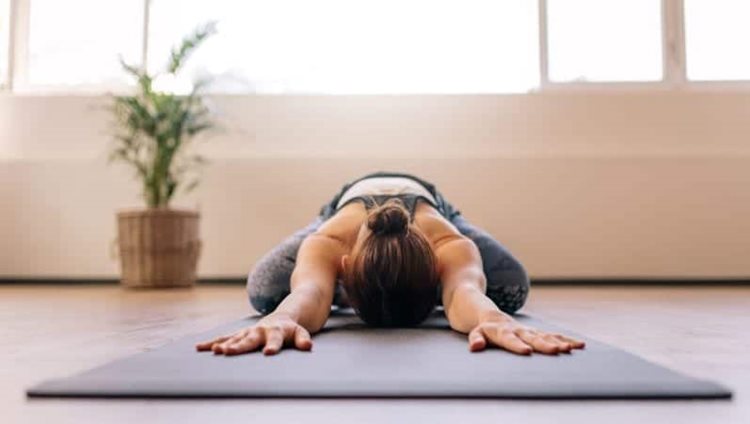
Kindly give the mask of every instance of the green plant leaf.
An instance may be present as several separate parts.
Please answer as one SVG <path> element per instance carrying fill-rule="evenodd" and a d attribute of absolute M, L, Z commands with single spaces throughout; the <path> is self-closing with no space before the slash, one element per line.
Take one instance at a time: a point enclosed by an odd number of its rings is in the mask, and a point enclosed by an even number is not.
<path fill-rule="evenodd" d="M 187 184 L 186 186 L 183 190 L 184 193 L 189 193 L 199 186 L 200 182 L 200 180 L 196 179 Z"/>
<path fill-rule="evenodd" d="M 166 207 L 178 190 L 182 192 L 191 190 L 198 185 L 197 170 L 206 162 L 201 156 L 189 154 L 190 140 L 197 134 L 213 127 L 212 117 L 200 94 L 208 79 L 196 81 L 191 93 L 186 96 L 154 91 L 153 82 L 158 74 L 150 74 L 144 69 L 128 64 L 121 57 L 120 62 L 125 72 L 136 79 L 136 93 L 132 95 L 113 96 L 109 107 L 117 127 L 115 131 L 108 161 L 125 163 L 133 168 L 137 177 L 141 182 L 144 200 L 149 207 Z M 205 40 L 216 32 L 215 23 L 211 22 L 197 28 L 172 49 L 167 72 L 174 74 L 180 70 L 188 58 Z"/>
<path fill-rule="evenodd" d="M 184 38 L 179 46 L 172 49 L 170 56 L 170 60 L 167 69 L 169 73 L 176 74 L 181 68 L 190 56 L 207 38 L 216 33 L 216 22 L 211 21 L 195 29 L 194 31 Z"/>

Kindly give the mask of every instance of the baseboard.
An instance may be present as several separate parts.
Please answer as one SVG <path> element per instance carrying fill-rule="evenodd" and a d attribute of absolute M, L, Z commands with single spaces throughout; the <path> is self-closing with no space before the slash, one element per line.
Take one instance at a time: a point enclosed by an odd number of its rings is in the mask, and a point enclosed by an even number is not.
<path fill-rule="evenodd" d="M 588 277 L 575 278 L 567 277 L 557 278 L 547 277 L 531 278 L 531 286 L 728 286 L 750 286 L 750 277 L 725 278 L 727 277 L 713 278 L 672 277 L 668 278 L 638 277 L 602 277 L 598 278 Z M 110 277 L 100 278 L 52 277 L 0 277 L 0 285 L 114 285 L 119 283 L 119 279 Z M 242 277 L 207 277 L 198 279 L 198 285 L 245 285 L 246 277 Z"/>

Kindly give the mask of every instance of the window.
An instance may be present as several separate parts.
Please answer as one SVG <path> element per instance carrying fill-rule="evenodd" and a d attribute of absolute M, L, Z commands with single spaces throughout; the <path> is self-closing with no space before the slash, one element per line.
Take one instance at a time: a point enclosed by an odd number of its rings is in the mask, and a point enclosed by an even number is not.
<path fill-rule="evenodd" d="M 227 0 L 151 0 L 148 64 L 151 69 L 162 68 L 170 46 L 193 27 L 208 20 L 219 21 L 219 33 L 197 52 L 185 72 L 187 80 L 209 74 L 215 75 L 213 90 L 227 92 L 296 93 L 474 93 L 525 92 L 537 86 L 539 81 L 538 20 L 537 2 L 526 0 L 315 0 L 247 0 L 242 2 Z"/>
<path fill-rule="evenodd" d="M 666 87 L 698 81 L 750 81 L 750 56 L 744 42 L 750 38 L 750 0 L 299 0 L 0 0 L 0 89 L 9 87 L 20 92 L 73 91 L 107 92 L 133 82 L 120 68 L 119 57 L 140 66 L 145 58 L 151 72 L 164 68 L 171 47 L 198 25 L 216 20 L 219 31 L 192 57 L 178 79 L 163 78 L 155 82 L 158 88 L 183 92 L 190 89 L 194 80 L 210 77 L 209 92 L 224 93 L 411 94 L 517 93 L 550 86 L 580 87 L 581 83 L 670 82 Z"/>
<path fill-rule="evenodd" d="M 0 0 L 0 88 L 6 86 L 8 79 L 9 53 L 9 37 L 10 15 L 10 0 Z"/>
<path fill-rule="evenodd" d="M 126 78 L 120 67 L 118 55 L 133 63 L 140 63 L 141 57 L 143 25 L 143 2 L 132 0 L 30 0 L 27 52 L 22 87 L 79 86 L 114 86 L 125 83 Z"/>
<path fill-rule="evenodd" d="M 689 80 L 746 80 L 750 79 L 750 16 L 750 3 L 746 0 L 717 0 L 707 1 L 684 0 L 687 68 L 687 75 Z"/>
<path fill-rule="evenodd" d="M 574 81 L 597 82 L 632 81 L 661 81 L 663 72 L 661 0 L 547 0 L 547 35 L 549 80 L 555 82 L 570 82 Z"/>

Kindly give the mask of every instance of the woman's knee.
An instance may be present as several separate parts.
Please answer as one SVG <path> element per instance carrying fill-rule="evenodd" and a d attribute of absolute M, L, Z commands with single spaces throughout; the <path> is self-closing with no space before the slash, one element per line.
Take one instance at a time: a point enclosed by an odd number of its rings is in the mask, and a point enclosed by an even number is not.
<path fill-rule="evenodd" d="M 511 253 L 486 231 L 471 224 L 459 216 L 456 221 L 457 227 L 461 233 L 469 238 L 476 244 L 481 255 L 485 274 L 487 281 L 487 295 L 500 309 L 507 313 L 513 314 L 523 306 L 528 296 L 530 285 L 528 275 L 523 265 Z"/>
<path fill-rule="evenodd" d="M 305 238 L 316 230 L 323 222 L 322 217 L 317 217 L 310 224 L 294 233 L 260 259 L 249 274 L 247 281 L 247 289 L 249 300 L 254 309 L 263 314 L 267 314 L 273 311 L 290 292 L 290 280 L 296 261 L 297 252 Z"/>
<path fill-rule="evenodd" d="M 487 295 L 504 313 L 513 314 L 523 307 L 528 297 L 530 289 L 530 281 L 527 273 L 523 266 L 513 257 L 504 259 L 505 264 L 501 266 L 486 271 L 487 279 Z"/>
<path fill-rule="evenodd" d="M 295 260 L 288 248 L 282 244 L 269 252 L 259 260 L 248 275 L 247 284 L 247 291 L 250 302 L 254 309 L 263 314 L 267 314 L 273 311 L 289 293 L 291 275 L 293 271 Z"/>

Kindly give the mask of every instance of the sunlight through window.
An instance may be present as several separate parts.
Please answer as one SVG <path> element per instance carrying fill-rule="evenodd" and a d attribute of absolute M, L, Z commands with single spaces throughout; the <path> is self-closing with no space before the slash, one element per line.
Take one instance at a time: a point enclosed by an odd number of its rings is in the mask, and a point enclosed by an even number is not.
<path fill-rule="evenodd" d="M 662 79 L 662 27 L 661 0 L 547 0 L 548 65 L 550 81 L 557 82 L 655 81 Z"/>
<path fill-rule="evenodd" d="M 719 0 L 705 1 L 685 0 L 685 20 L 687 75 L 690 80 L 750 80 L 750 49 L 747 44 L 750 39 L 750 2 L 743 0 Z"/>
<path fill-rule="evenodd" d="M 131 62 L 140 63 L 142 47 L 143 2 L 131 0 L 32 0 L 29 21 L 28 57 L 26 83 L 30 86 L 114 85 L 123 83 L 127 80 L 117 59 L 120 55 Z"/>
<path fill-rule="evenodd" d="M 539 81 L 538 56 L 538 17 L 537 2 L 524 0 L 414 0 L 410 1 L 388 0 L 253 0 L 247 1 L 215 0 L 210 2 L 182 0 L 153 0 L 150 25 L 149 68 L 160 69 L 170 46 L 196 25 L 209 20 L 218 20 L 219 33 L 198 52 L 184 74 L 189 80 L 215 74 L 211 90 L 223 92 L 363 94 L 402 93 L 482 93 L 525 92 L 536 87 Z"/>

